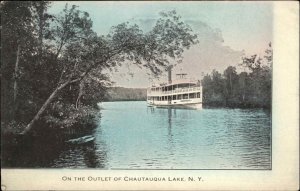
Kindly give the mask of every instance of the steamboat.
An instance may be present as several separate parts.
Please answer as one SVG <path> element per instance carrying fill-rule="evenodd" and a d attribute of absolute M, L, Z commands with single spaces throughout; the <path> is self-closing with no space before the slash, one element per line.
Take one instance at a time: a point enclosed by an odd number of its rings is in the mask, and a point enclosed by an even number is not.
<path fill-rule="evenodd" d="M 202 109 L 202 86 L 200 81 L 194 79 L 188 78 L 186 73 L 182 73 L 176 74 L 176 79 L 172 81 L 171 74 L 171 70 L 168 70 L 168 83 L 165 83 L 157 85 L 152 85 L 152 87 L 147 88 L 147 102 L 148 106 L 161 107 L 181 108 L 198 109 Z"/>

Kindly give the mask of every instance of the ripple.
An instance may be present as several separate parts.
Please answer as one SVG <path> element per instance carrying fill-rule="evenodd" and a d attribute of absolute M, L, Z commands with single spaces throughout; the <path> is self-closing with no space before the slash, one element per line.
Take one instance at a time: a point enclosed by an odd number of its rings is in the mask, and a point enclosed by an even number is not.
<path fill-rule="evenodd" d="M 258 109 L 216 109 L 188 110 L 172 109 L 154 108 L 150 110 L 144 102 L 111 102 L 101 104 L 102 109 L 101 111 L 102 117 L 95 132 L 95 141 L 94 145 L 88 148 L 84 147 L 78 147 L 62 148 L 58 157 L 51 162 L 52 167 L 77 168 L 85 168 L 89 167 L 105 169 L 115 168 L 146 169 L 253 169 L 271 169 L 271 123 L 270 114 L 264 110 Z"/>

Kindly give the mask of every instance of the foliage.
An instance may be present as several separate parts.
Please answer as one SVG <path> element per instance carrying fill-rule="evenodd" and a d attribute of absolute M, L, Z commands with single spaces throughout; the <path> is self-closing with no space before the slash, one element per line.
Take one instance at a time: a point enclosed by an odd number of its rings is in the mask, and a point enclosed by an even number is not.
<path fill-rule="evenodd" d="M 272 48 L 270 43 L 269 47 L 266 51 L 266 54 L 263 59 L 255 55 L 248 57 L 244 57 L 241 65 L 249 69 L 250 73 L 242 72 L 238 75 L 234 66 L 230 66 L 226 69 L 222 75 L 218 72 L 214 70 L 211 75 L 205 75 L 202 81 L 203 87 L 203 100 L 205 105 L 212 106 L 242 107 L 257 107 L 270 108 L 271 104 L 272 82 L 271 83 L 272 75 L 271 71 L 272 61 Z"/>
<path fill-rule="evenodd" d="M 27 133 L 37 122 L 43 122 L 54 128 L 61 127 L 69 127 L 93 114 L 98 102 L 104 99 L 106 87 L 110 86 L 110 80 L 103 72 L 103 70 L 110 69 L 125 62 L 136 64 L 141 67 L 147 68 L 158 76 L 169 65 L 171 60 L 180 61 L 183 51 L 198 42 L 192 32 L 189 26 L 183 23 L 175 11 L 162 13 L 153 29 L 146 33 L 141 30 L 137 24 L 123 23 L 113 27 L 107 36 L 98 35 L 92 28 L 93 23 L 87 12 L 80 11 L 77 6 L 71 6 L 67 4 L 60 14 L 52 15 L 47 12 L 51 2 L 41 1 L 39 2 L 5 2 L 1 4 L 1 10 L 4 19 L 2 23 L 3 29 L 3 57 L 1 65 L 1 74 L 4 80 L 1 92 L 1 103 L 2 107 L 1 115 L 4 127 L 13 122 L 17 124 L 27 124 L 23 133 Z"/>
<path fill-rule="evenodd" d="M 17 50 L 19 45 L 23 47 L 18 54 L 24 57 L 28 55 L 26 50 L 30 50 L 33 51 L 33 47 L 35 42 L 31 32 L 32 31 L 31 20 L 32 15 L 30 10 L 28 7 L 30 6 L 30 2 L 8 2 L 1 4 L 2 29 L 1 30 L 2 35 L 1 42 L 1 87 L 1 120 L 6 122 L 11 120 L 14 116 L 14 105 L 16 104 L 12 98 L 14 93 L 13 88 L 13 82 L 19 79 L 25 74 L 24 67 L 22 67 L 15 73 L 15 66 L 17 55 Z"/>
<path fill-rule="evenodd" d="M 69 128 L 74 126 L 77 124 L 82 124 L 82 119 L 92 118 L 96 116 L 98 112 L 98 110 L 94 108 L 92 108 L 88 106 L 84 106 L 77 108 L 76 109 L 75 104 L 66 104 L 62 102 L 58 101 L 57 101 L 52 104 L 52 106 L 47 112 L 44 116 L 44 121 L 48 124 L 50 128 Z"/>

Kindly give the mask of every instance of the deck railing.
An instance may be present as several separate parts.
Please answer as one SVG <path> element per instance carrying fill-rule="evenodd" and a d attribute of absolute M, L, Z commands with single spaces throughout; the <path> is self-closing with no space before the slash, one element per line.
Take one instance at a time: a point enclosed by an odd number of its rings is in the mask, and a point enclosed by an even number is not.
<path fill-rule="evenodd" d="M 191 88 L 176 88 L 175 90 L 165 91 L 153 91 L 149 90 L 147 91 L 148 95 L 159 94 L 170 94 L 179 93 L 183 93 L 197 91 L 201 90 L 201 87 L 193 87 Z"/>

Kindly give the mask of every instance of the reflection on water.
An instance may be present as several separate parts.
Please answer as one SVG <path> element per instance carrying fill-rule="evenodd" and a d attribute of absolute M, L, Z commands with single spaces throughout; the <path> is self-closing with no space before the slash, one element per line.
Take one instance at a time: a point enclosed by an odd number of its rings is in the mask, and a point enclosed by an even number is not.
<path fill-rule="evenodd" d="M 11 166 L 74 168 L 128 169 L 271 169 L 271 124 L 269 111 L 265 111 L 260 109 L 208 109 L 196 110 L 170 109 L 147 107 L 145 102 L 108 102 L 101 104 L 101 119 L 97 128 L 91 134 L 95 135 L 95 140 L 86 144 L 67 144 L 63 146 L 59 145 L 56 147 L 47 148 L 50 156 L 46 156 L 47 160 L 43 159 L 40 153 L 33 152 L 23 153 L 22 157 L 26 155 L 29 159 L 24 161 L 36 161 L 25 164 L 18 163 Z M 30 151 L 35 151 L 43 148 L 35 148 Z"/>
<path fill-rule="evenodd" d="M 215 169 L 219 168 L 226 169 L 271 169 L 271 149 L 270 142 L 271 126 L 269 113 L 263 110 L 257 109 L 213 109 L 193 110 L 169 109 L 146 107 L 145 102 L 115 102 L 113 103 L 103 103 L 102 119 L 98 129 L 102 131 L 101 136 L 98 136 L 99 140 L 104 140 L 107 146 L 108 155 L 106 166 L 107 168 L 136 169 L 134 168 L 149 169 Z"/>

